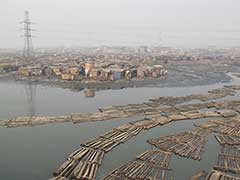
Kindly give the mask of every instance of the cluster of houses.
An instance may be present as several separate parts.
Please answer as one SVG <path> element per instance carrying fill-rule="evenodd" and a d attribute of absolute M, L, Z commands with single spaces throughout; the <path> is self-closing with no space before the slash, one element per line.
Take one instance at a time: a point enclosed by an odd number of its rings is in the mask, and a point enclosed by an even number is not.
<path fill-rule="evenodd" d="M 139 66 L 137 67 L 133 65 L 128 65 L 123 67 L 119 65 L 104 65 L 100 66 L 96 64 L 96 65 L 92 62 L 87 62 L 80 65 L 80 64 L 72 66 L 70 65 L 66 65 L 38 66 L 34 66 L 20 67 L 18 71 L 20 76 L 29 77 L 40 77 L 53 78 L 65 80 L 85 80 L 108 81 L 116 81 L 124 79 L 129 80 L 135 78 L 142 78 L 140 79 L 149 78 L 157 78 L 161 76 L 166 76 L 168 71 L 164 69 L 162 65 L 144 66 Z"/>
<path fill-rule="evenodd" d="M 2 63 L 1 65 L 0 63 L 0 73 L 7 73 L 11 72 L 16 71 L 18 70 L 18 66 L 11 64 L 6 63 Z"/>

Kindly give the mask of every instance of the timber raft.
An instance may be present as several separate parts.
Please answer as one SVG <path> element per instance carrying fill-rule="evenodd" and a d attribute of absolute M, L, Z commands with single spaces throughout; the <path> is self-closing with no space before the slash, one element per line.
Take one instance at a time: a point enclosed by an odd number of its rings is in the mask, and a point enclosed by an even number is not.
<path fill-rule="evenodd" d="M 157 149 L 151 149 L 153 150 L 148 150 L 137 156 L 135 160 L 131 161 L 116 169 L 111 172 L 105 177 L 102 180 L 133 179 L 138 179 L 136 180 L 145 179 L 150 179 L 155 180 L 159 179 L 164 180 L 170 180 L 173 178 L 171 174 L 171 169 L 168 168 L 171 156 L 171 153 L 162 151 Z"/>
<path fill-rule="evenodd" d="M 165 97 L 159 97 L 154 99 L 150 99 L 146 102 L 138 104 L 131 104 L 99 108 L 99 112 L 91 113 L 79 113 L 61 116 L 49 117 L 19 117 L 7 120 L 0 120 L 0 126 L 14 127 L 27 126 L 33 126 L 46 124 L 51 123 L 59 123 L 68 122 L 77 123 L 108 120 L 138 116 L 149 116 L 163 114 L 175 114 L 178 116 L 173 116 L 173 120 L 178 120 L 185 119 L 185 117 L 192 119 L 195 118 L 200 118 L 205 115 L 201 115 L 197 112 L 193 112 L 202 109 L 211 108 L 215 108 L 219 110 L 228 109 L 239 111 L 240 101 L 225 101 L 219 102 L 213 101 L 224 98 L 228 96 L 233 96 L 240 90 L 240 86 L 237 85 L 225 86 L 224 87 L 208 91 L 208 93 L 204 94 L 196 94 L 184 96 L 175 97 L 171 96 Z M 193 100 L 199 100 L 199 103 L 189 104 L 182 104 Z M 218 116 L 220 113 L 212 113 L 211 116 Z M 227 111 L 222 113 L 228 116 Z"/>
<path fill-rule="evenodd" d="M 148 140 L 148 143 L 155 146 L 160 149 L 170 152 L 172 152 L 183 157 L 191 158 L 195 160 L 199 160 L 201 159 L 201 155 L 203 151 L 206 144 L 208 134 L 209 134 L 206 130 L 197 129 L 193 131 L 184 132 L 179 134 L 161 137 L 159 138 Z"/>
<path fill-rule="evenodd" d="M 180 156 L 196 160 L 200 160 L 206 144 L 207 138 L 210 133 L 219 133 L 218 136 L 223 134 L 228 135 L 238 135 L 240 131 L 238 123 L 240 118 L 239 110 L 240 104 L 240 100 L 230 100 L 214 101 L 225 97 L 234 95 L 240 86 L 226 86 L 226 87 L 209 91 L 207 95 L 193 95 L 181 97 L 163 97 L 152 99 L 145 103 L 139 104 L 132 104 L 120 106 L 115 106 L 104 108 L 99 108 L 100 112 L 84 114 L 75 114 L 64 118 L 76 123 L 91 121 L 98 121 L 137 116 L 141 115 L 146 117 L 139 120 L 121 125 L 102 135 L 86 142 L 81 144 L 80 148 L 68 156 L 63 164 L 53 173 L 55 177 L 50 180 L 58 180 L 62 178 L 67 180 L 96 179 L 97 171 L 103 160 L 105 154 L 136 136 L 143 131 L 175 121 L 189 120 L 207 118 L 218 118 L 218 120 L 211 120 L 205 123 L 195 124 L 199 128 L 174 135 L 166 136 L 149 140 L 147 141 L 157 148 L 153 151 L 149 151 L 145 152 L 141 155 L 137 156 L 136 160 L 131 161 L 107 175 L 104 179 L 110 180 L 121 179 L 158 179 L 162 180 L 173 179 L 169 174 L 169 170 L 163 162 L 157 165 L 153 157 L 160 157 L 165 153 L 169 154 L 173 153 Z M 195 98 L 203 102 L 184 104 L 184 102 L 194 100 Z M 146 172 L 157 172 L 150 175 Z M 160 155 L 153 154 L 157 151 Z M 236 139 L 233 139 L 234 143 L 236 143 Z M 223 127 L 228 128 L 223 130 Z M 129 169 L 135 169 L 132 171 Z"/>
<path fill-rule="evenodd" d="M 214 170 L 211 170 L 209 174 L 208 175 L 205 180 L 240 180 L 240 179 L 239 177 L 235 177 L 231 175 L 226 174 L 222 172 Z"/>
<path fill-rule="evenodd" d="M 176 121 L 190 120 L 194 120 L 206 118 L 215 118 L 204 123 L 196 123 L 197 128 L 176 134 L 150 139 L 146 141 L 156 148 L 146 151 L 124 165 L 116 169 L 103 178 L 104 180 L 133 179 L 172 180 L 172 170 L 168 167 L 172 154 L 178 155 L 182 157 L 189 158 L 196 160 L 201 160 L 201 156 L 204 151 L 209 134 L 214 134 L 217 140 L 223 148 L 219 156 L 213 169 L 208 175 L 206 180 L 221 180 L 225 179 L 238 180 L 239 179 L 224 173 L 227 172 L 239 173 L 240 165 L 238 149 L 236 146 L 240 144 L 239 140 L 240 136 L 240 100 L 222 99 L 229 96 L 234 96 L 240 89 L 240 85 L 233 85 L 208 91 L 206 94 L 195 94 L 186 96 L 174 97 L 161 97 L 150 99 L 146 102 L 138 104 L 131 104 L 99 108 L 99 112 L 91 113 L 78 113 L 64 116 L 48 117 L 18 117 L 14 119 L 1 121 L 0 125 L 5 126 L 10 128 L 24 126 L 33 126 L 51 123 L 58 123 L 69 122 L 76 123 L 100 121 L 110 120 L 138 116 L 144 116 L 138 120 L 116 127 L 102 135 L 85 142 L 81 142 L 80 147 L 75 151 L 69 155 L 53 174 L 55 176 L 50 180 L 95 180 L 97 177 L 97 171 L 103 162 L 104 156 L 116 147 L 128 141 L 144 131 Z M 192 100 L 199 100 L 193 104 Z"/>

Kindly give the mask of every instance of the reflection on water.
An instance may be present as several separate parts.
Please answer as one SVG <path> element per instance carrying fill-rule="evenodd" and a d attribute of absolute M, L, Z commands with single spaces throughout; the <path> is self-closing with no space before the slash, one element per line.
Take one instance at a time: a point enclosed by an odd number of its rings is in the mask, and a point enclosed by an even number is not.
<path fill-rule="evenodd" d="M 72 152 L 79 148 L 80 144 L 106 133 L 113 128 L 129 122 L 141 119 L 141 117 L 136 117 L 109 121 L 105 121 L 90 123 L 73 124 L 69 123 L 61 124 L 52 124 L 41 126 L 29 127 L 25 127 L 10 129 L 3 127 L 0 128 L 0 141 L 1 145 L 0 152 L 0 179 L 11 180 L 35 180 L 39 179 L 44 180 L 52 177 L 52 173 L 65 159 Z M 222 87 L 225 84 L 217 84 L 204 86 L 173 88 L 131 88 L 119 90 L 111 90 L 99 91 L 96 96 L 90 98 L 86 98 L 84 92 L 73 92 L 67 89 L 39 86 L 32 84 L 26 86 L 22 84 L 1 82 L 0 85 L 0 119 L 7 119 L 19 116 L 26 116 L 29 114 L 43 116 L 69 114 L 79 112 L 96 112 L 99 107 L 132 103 L 141 103 L 151 98 L 155 98 L 161 96 L 179 96 L 200 93 L 205 93 L 210 89 Z M 108 172 L 124 164 L 129 160 L 134 159 L 136 155 L 152 147 L 145 140 L 182 132 L 192 128 L 194 123 L 199 122 L 199 120 L 193 121 L 185 121 L 170 123 L 166 125 L 157 127 L 136 136 L 124 144 L 120 145 L 106 155 L 98 172 L 98 178 L 105 176 Z M 219 145 L 213 136 L 210 136 L 206 148 L 201 161 L 196 161 L 173 155 L 170 165 L 176 180 L 188 180 L 199 168 L 208 171 L 214 165 L 219 149 Z M 239 84 L 238 79 L 234 79 L 230 84 Z M 208 121 L 210 119 L 204 119 L 200 122 Z"/>
<path fill-rule="evenodd" d="M 36 115 L 36 98 L 37 84 L 32 82 L 28 82 L 24 84 L 25 95 L 26 97 L 28 109 L 29 117 L 37 116 Z"/>

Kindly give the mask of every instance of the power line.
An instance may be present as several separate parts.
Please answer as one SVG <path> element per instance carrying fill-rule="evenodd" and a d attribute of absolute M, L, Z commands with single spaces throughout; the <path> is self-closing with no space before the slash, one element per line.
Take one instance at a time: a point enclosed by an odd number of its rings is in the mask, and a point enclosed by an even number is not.
<path fill-rule="evenodd" d="M 24 40 L 23 57 L 27 59 L 28 60 L 32 57 L 33 57 L 34 54 L 33 49 L 32 37 L 32 33 L 30 33 L 34 30 L 32 29 L 31 28 L 31 24 L 33 24 L 30 20 L 29 16 L 29 12 L 27 11 L 25 11 L 25 18 L 23 22 L 22 21 L 23 25 L 24 35 L 23 33 Z"/>

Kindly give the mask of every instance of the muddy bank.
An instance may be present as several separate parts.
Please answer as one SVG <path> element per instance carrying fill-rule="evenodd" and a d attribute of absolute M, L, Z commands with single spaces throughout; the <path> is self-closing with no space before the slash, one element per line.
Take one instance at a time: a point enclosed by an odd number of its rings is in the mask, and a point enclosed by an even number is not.
<path fill-rule="evenodd" d="M 235 66 L 219 67 L 208 66 L 198 65 L 195 66 L 191 65 L 177 65 L 173 66 L 169 66 L 168 69 L 169 72 L 167 76 L 156 79 L 133 79 L 129 81 L 124 80 L 118 81 L 112 82 L 114 81 L 91 81 L 87 82 L 73 81 L 67 81 L 54 79 L 36 78 L 33 79 L 23 78 L 16 80 L 16 75 L 12 74 L 9 76 L 0 76 L 0 81 L 17 81 L 21 83 L 34 83 L 49 86 L 54 86 L 58 87 L 71 89 L 77 91 L 84 90 L 82 89 L 89 88 L 94 90 L 115 89 L 119 89 L 135 87 L 179 87 L 188 86 L 205 85 L 218 83 L 223 82 L 228 82 L 232 79 L 225 73 L 230 72 L 238 72 L 239 67 Z"/>

